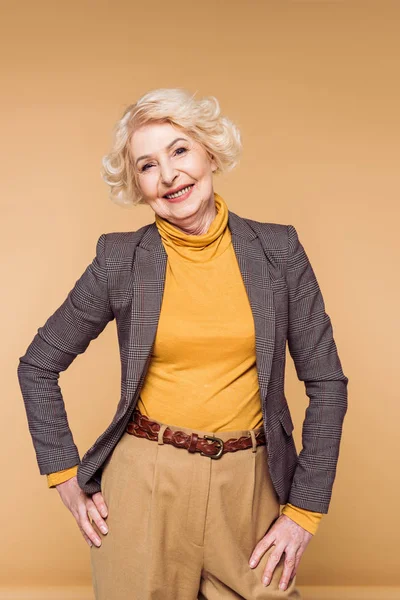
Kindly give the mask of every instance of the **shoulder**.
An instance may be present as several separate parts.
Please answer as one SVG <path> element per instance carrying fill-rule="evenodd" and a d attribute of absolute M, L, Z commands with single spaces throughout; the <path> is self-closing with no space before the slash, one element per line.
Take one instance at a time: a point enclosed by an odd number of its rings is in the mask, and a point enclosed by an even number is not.
<path fill-rule="evenodd" d="M 105 254 L 107 258 L 117 258 L 132 257 L 136 247 L 140 242 L 150 227 L 154 226 L 154 224 L 148 224 L 135 231 L 119 232 L 110 232 L 103 234 L 105 249 Z"/>
<path fill-rule="evenodd" d="M 287 239 L 288 231 L 288 225 L 279 223 L 271 222 L 264 222 L 246 218 L 245 220 L 249 225 L 256 233 L 261 235 L 265 237 L 269 236 L 278 240 L 282 240 Z"/>
<path fill-rule="evenodd" d="M 235 215 L 235 218 L 239 219 L 245 226 L 250 228 L 255 235 L 260 239 L 264 247 L 270 250 L 288 248 L 289 237 L 292 226 L 286 224 L 271 222 L 265 222 L 242 217 Z"/>
<path fill-rule="evenodd" d="M 277 277 L 288 268 L 289 263 L 303 264 L 308 259 L 295 227 L 291 224 L 287 224 L 271 222 L 264 222 L 252 219 L 241 217 L 235 214 L 233 217 L 233 222 L 235 229 L 245 233 L 247 237 L 251 231 L 253 238 L 253 242 L 257 237 L 258 242 L 262 247 L 265 255 L 270 265 L 271 271 L 276 273 Z"/>

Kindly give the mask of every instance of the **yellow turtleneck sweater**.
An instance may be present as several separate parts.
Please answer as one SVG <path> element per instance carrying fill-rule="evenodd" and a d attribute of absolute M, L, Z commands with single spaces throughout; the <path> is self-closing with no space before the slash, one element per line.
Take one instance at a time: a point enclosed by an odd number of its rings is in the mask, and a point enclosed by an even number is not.
<path fill-rule="evenodd" d="M 222 197 L 214 193 L 217 214 L 206 234 L 189 236 L 156 214 L 155 221 L 168 257 L 164 293 L 152 357 L 137 407 L 141 413 L 157 420 L 179 426 L 213 432 L 235 430 L 246 430 L 261 427 L 263 423 L 256 365 L 254 320 L 231 240 L 231 235 L 228 225 L 228 208 Z M 316 533 L 322 514 L 286 504 L 282 512 L 311 533 Z M 47 476 L 50 488 L 76 475 L 77 466 Z"/>

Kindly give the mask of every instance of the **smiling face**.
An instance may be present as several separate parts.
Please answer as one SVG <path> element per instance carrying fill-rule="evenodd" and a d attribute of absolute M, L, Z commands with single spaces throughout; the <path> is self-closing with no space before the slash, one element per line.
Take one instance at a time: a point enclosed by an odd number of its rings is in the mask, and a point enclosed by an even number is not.
<path fill-rule="evenodd" d="M 137 176 L 137 181 L 145 202 L 152 208 L 157 215 L 171 223 L 186 233 L 197 235 L 206 232 L 216 213 L 213 186 L 213 173 L 217 168 L 215 161 L 211 159 L 205 148 L 182 129 L 164 122 L 144 125 L 134 131 L 130 141 L 130 150 Z"/>

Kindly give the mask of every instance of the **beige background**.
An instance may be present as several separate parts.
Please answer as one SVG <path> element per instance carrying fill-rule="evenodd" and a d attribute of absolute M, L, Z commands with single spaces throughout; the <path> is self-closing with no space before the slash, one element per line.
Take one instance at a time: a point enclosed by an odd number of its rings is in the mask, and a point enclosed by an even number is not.
<path fill-rule="evenodd" d="M 0 430 L 2 460 L 0 586 L 90 586 L 89 551 L 71 515 L 38 471 L 16 374 L 17 362 L 38 329 L 57 308 L 94 255 L 96 238 L 103 232 L 134 230 L 155 218 L 150 208 L 123 209 L 108 201 L 106 186 L 99 177 L 101 157 L 109 150 L 113 125 L 125 107 L 151 88 L 180 86 L 219 98 L 223 111 L 241 128 L 244 146 L 242 162 L 232 173 L 215 179 L 215 190 L 223 196 L 231 210 L 244 217 L 294 225 L 314 267 L 334 329 L 334 334 L 345 374 L 349 377 L 349 403 L 331 508 L 303 556 L 297 582 L 304 586 L 400 586 L 398 533 L 399 455 L 398 429 L 400 420 L 399 389 L 395 371 L 398 362 L 399 320 L 399 209 L 400 3 L 395 1 L 215 1 L 75 1 L 65 2 L 25 1 L 1 2 L 2 108 L 1 112 L 2 168 L 1 212 L 2 415 Z M 120 374 L 116 330 L 113 322 L 60 379 L 71 427 L 81 456 L 111 421 L 119 395 Z M 286 389 L 296 426 L 295 441 L 301 447 L 301 424 L 308 401 L 289 354 Z"/>

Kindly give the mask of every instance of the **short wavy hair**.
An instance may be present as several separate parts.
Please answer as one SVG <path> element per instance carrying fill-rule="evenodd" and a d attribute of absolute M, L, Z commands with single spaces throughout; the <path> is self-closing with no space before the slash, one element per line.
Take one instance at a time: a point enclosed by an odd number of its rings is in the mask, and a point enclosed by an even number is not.
<path fill-rule="evenodd" d="M 102 178 L 110 187 L 110 198 L 115 203 L 124 206 L 135 205 L 144 203 L 138 182 L 137 174 L 130 151 L 130 140 L 133 133 L 140 126 L 154 122 L 167 122 L 185 131 L 192 138 L 203 146 L 209 155 L 215 160 L 217 167 L 215 174 L 232 170 L 239 161 L 242 148 L 240 131 L 233 122 L 221 114 L 219 102 L 214 96 L 195 99 L 196 91 L 193 95 L 183 88 L 160 88 L 147 92 L 135 104 L 128 105 L 122 117 L 115 125 L 113 135 L 113 145 L 110 153 L 102 158 Z"/>

